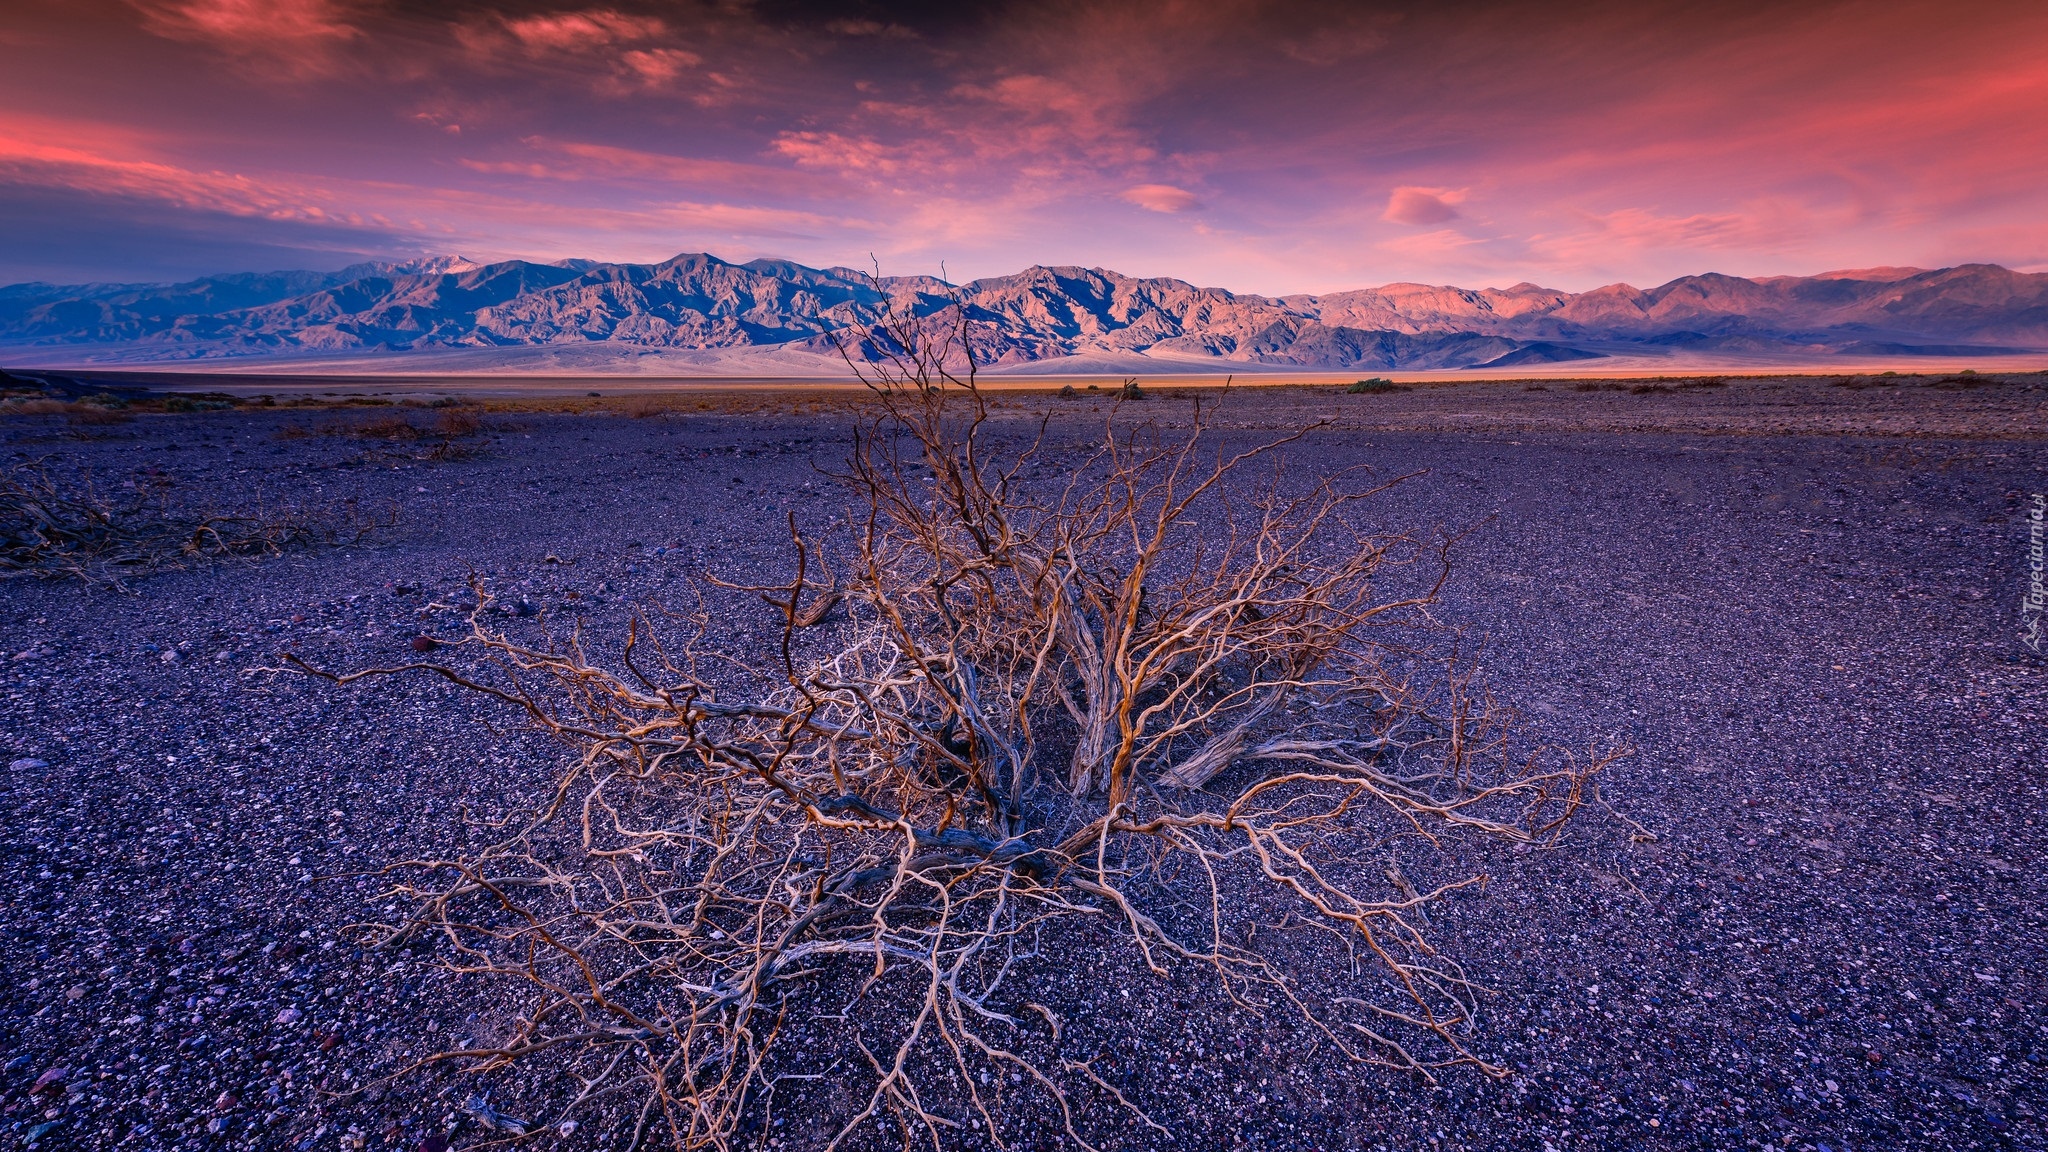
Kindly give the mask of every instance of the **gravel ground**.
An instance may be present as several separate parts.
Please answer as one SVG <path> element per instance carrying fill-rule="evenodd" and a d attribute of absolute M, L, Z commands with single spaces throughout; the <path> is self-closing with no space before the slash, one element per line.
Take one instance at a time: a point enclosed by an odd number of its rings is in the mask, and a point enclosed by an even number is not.
<path fill-rule="evenodd" d="M 1081 1126 L 1101 1147 L 1663 1148 L 2048 1148 L 2048 917 L 2042 908 L 2048 701 L 2042 660 L 2018 640 L 2029 496 L 2048 489 L 2043 389 L 1762 383 L 1642 396 L 1549 383 L 1542 394 L 1477 385 L 1377 397 L 1283 388 L 1237 394 L 1219 420 L 1232 429 L 1289 428 L 1314 415 L 1338 420 L 1294 449 L 1292 467 L 1430 471 L 1386 497 L 1389 522 L 1471 529 L 1442 613 L 1487 636 L 1493 690 L 1520 710 L 1530 737 L 1570 747 L 1620 738 L 1637 750 L 1606 777 L 1606 798 L 1658 837 L 1639 844 L 1622 821 L 1591 815 L 1554 851 L 1403 858 L 1418 885 L 1484 867 L 1492 882 L 1436 914 L 1437 939 L 1491 990 L 1477 1050 L 1516 1069 L 1505 1083 L 1454 1072 L 1435 1090 L 1383 1070 L 1333 1063 L 1287 1021 L 1246 1019 L 1199 980 L 1157 982 L 1111 956 L 1057 990 L 1082 1044 L 1173 1139 L 1090 1105 Z M 419 462 L 345 438 L 278 436 L 329 414 L 251 411 L 152 417 L 79 435 L 35 419 L 0 426 L 6 454 L 115 477 L 154 467 L 197 502 L 243 507 L 284 493 L 400 510 L 399 524 L 359 546 L 155 575 L 118 592 L 18 581 L 0 585 L 0 742 L 8 816 L 0 832 L 8 929 L 0 940 L 0 1146 L 428 1149 L 471 1088 L 444 1072 L 348 1094 L 417 1055 L 481 1033 L 503 1007 L 418 954 L 363 954 L 345 940 L 371 881 L 316 879 L 465 841 L 464 815 L 497 813 L 551 779 L 562 753 L 477 701 L 416 680 L 338 690 L 255 672 L 285 650 L 337 669 L 405 659 L 412 636 L 458 632 L 469 575 L 600 636 L 646 599 L 684 604 L 695 571 L 773 570 L 784 509 L 821 521 L 833 506 L 812 466 L 844 451 L 844 407 L 757 397 L 638 420 L 600 411 L 506 415 L 473 457 Z M 777 1107 L 789 1123 L 752 1135 L 779 1148 L 816 1146 L 846 1098 L 815 1090 Z M 1051 406 L 1055 439 L 1087 437 L 1108 405 L 1016 397 L 1016 417 Z M 512 1114 L 540 1113 L 547 1085 L 513 1077 L 492 1085 L 492 1103 Z M 548 1146 L 618 1147 L 600 1125 Z M 726 641 L 742 645 L 768 621 L 733 615 Z M 1188 406 L 1161 393 L 1143 411 L 1171 422 Z"/>

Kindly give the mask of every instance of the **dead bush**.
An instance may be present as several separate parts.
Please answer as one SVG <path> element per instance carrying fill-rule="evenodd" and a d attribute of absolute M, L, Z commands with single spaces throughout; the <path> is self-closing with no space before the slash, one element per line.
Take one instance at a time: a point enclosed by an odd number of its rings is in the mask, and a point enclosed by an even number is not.
<path fill-rule="evenodd" d="M 337 426 L 341 434 L 355 438 L 407 442 L 419 440 L 427 434 L 426 430 L 414 424 L 406 416 L 394 414 L 365 420 L 350 422 Z"/>
<path fill-rule="evenodd" d="M 1928 382 L 1927 387 L 1942 390 L 1963 390 L 1998 387 L 2005 382 L 1997 376 L 1980 374 L 1973 369 L 1965 369 L 1958 373 L 1940 377 Z"/>
<path fill-rule="evenodd" d="M 435 432 L 444 439 L 461 438 L 477 435 L 486 428 L 481 410 L 468 407 L 447 407 L 439 410 L 435 421 Z"/>
<path fill-rule="evenodd" d="M 1231 448 L 1212 443 L 1201 414 L 1179 434 L 1113 419 L 1082 461 L 1061 463 L 1054 481 L 1027 481 L 1044 441 L 992 435 L 964 319 L 887 312 L 842 347 L 873 395 L 841 478 L 854 506 L 848 530 L 829 544 L 790 522 L 789 581 L 755 589 L 781 624 L 767 650 L 710 651 L 706 616 L 663 644 L 640 619 L 605 661 L 576 635 L 545 643 L 513 639 L 481 612 L 445 660 L 325 676 L 340 683 L 405 672 L 437 675 L 519 710 L 573 751 L 557 786 L 516 808 L 493 846 L 389 867 L 406 916 L 357 928 L 375 946 L 432 934 L 453 969 L 525 990 L 517 1019 L 479 1045 L 429 1056 L 481 1072 L 550 1061 L 569 1089 L 545 1124 L 626 1104 L 611 1122 L 682 1149 L 729 1148 L 760 1128 L 777 1093 L 823 1079 L 846 1093 L 832 1145 L 882 1115 L 909 1141 L 952 1146 L 971 1124 L 999 1141 L 1027 1135 L 1035 1109 L 1085 1148 L 1081 1108 L 1098 1102 L 1151 1123 L 1095 1066 L 1068 1024 L 1088 1006 L 1034 991 L 1061 976 L 1148 982 L 1194 968 L 1252 1013 L 1289 1013 L 1314 1034 L 1323 1058 L 1387 1064 L 1429 1079 L 1454 1064 L 1505 1074 L 1472 1049 L 1475 985 L 1425 937 L 1427 903 L 1482 876 L 1411 879 L 1383 848 L 1391 836 L 1527 843 L 1556 837 L 1608 757 L 1511 752 L 1497 711 L 1428 609 L 1447 572 L 1446 541 L 1370 530 L 1364 517 L 1391 480 L 1281 469 L 1278 453 L 1300 436 Z M 1306 939 L 1330 939 L 1349 960 L 1297 960 Z M 839 575 L 822 588 L 817 573 L 829 553 Z M 826 594 L 842 611 L 815 628 Z M 492 1111 L 505 1131 L 539 1128 Z"/>
<path fill-rule="evenodd" d="M 643 419 L 667 416 L 675 410 L 674 406 L 655 397 L 638 397 L 626 403 L 621 410 L 629 417 L 635 419 Z"/>
<path fill-rule="evenodd" d="M 96 396 L 77 401 L 68 401 L 47 397 L 12 399 L 0 404 L 0 415 L 47 416 L 63 416 L 69 425 L 81 427 L 106 426 L 128 422 L 132 418 L 124 402 L 109 396 Z"/>
<path fill-rule="evenodd" d="M 489 429 L 480 410 L 472 407 L 448 407 L 436 410 L 430 425 L 416 424 L 408 415 L 394 412 L 367 418 L 337 420 L 319 429 L 320 434 L 382 443 L 391 447 L 372 446 L 367 453 L 372 458 L 394 457 L 422 461 L 445 461 L 470 458 L 478 450 L 472 440 Z M 294 438 L 298 435 L 289 426 L 278 433 L 281 438 Z"/>
<path fill-rule="evenodd" d="M 193 510 L 179 505 L 165 477 L 144 475 L 131 480 L 117 498 L 99 492 L 89 476 L 63 480 L 39 464 L 15 465 L 0 480 L 0 579 L 28 576 L 120 585 L 122 578 L 224 557 L 278 555 L 293 549 L 358 541 L 379 525 L 350 503 L 331 510 L 288 506 L 233 513 Z"/>
<path fill-rule="evenodd" d="M 79 401 L 68 402 L 51 399 L 38 399 L 0 407 L 0 413 L 17 413 L 23 415 L 63 415 L 69 424 L 81 426 L 102 426 L 123 423 L 132 419 L 132 415 L 120 408 L 91 402 Z"/>

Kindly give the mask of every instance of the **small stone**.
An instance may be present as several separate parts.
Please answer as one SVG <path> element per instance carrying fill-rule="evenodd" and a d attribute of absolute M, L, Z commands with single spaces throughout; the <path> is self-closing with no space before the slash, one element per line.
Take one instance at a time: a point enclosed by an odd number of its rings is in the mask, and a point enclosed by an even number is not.
<path fill-rule="evenodd" d="M 414 652 L 423 654 L 435 651 L 440 645 L 438 641 L 431 637 L 424 635 L 417 635 L 410 640 L 410 647 Z"/>
<path fill-rule="evenodd" d="M 31 1095 L 38 1094 L 56 1084 L 61 1084 L 69 1073 L 69 1068 L 60 1066 L 49 1069 L 38 1078 L 30 1090 Z"/>
<path fill-rule="evenodd" d="M 160 662 L 167 664 L 176 664 L 180 662 L 182 658 L 179 652 L 175 649 L 169 649 L 162 652 L 159 658 Z"/>
<path fill-rule="evenodd" d="M 12 771 L 35 771 L 47 768 L 49 766 L 46 761 L 32 757 L 12 760 L 9 766 Z"/>
<path fill-rule="evenodd" d="M 276 1024 L 289 1026 L 296 1023 L 302 1018 L 302 1014 L 298 1009 L 288 1007 L 279 1011 L 274 1019 Z"/>

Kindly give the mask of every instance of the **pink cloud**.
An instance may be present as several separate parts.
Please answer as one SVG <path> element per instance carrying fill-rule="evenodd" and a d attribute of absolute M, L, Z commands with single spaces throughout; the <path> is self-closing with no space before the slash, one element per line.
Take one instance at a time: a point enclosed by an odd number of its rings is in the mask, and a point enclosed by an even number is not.
<path fill-rule="evenodd" d="M 1200 207 L 1198 199 L 1194 193 L 1174 186 L 1162 184 L 1141 184 L 1123 190 L 1119 195 L 1123 200 L 1152 212 L 1172 214 Z"/>
<path fill-rule="evenodd" d="M 843 136 L 837 132 L 783 132 L 773 143 L 773 151 L 788 157 L 800 166 L 857 172 L 885 174 L 895 172 L 901 164 L 900 151 L 871 138 Z"/>
<path fill-rule="evenodd" d="M 650 87 L 657 87 L 671 83 L 702 62 L 702 58 L 694 53 L 677 48 L 632 49 L 624 53 L 621 59 L 626 68 L 643 83 Z"/>
<path fill-rule="evenodd" d="M 503 20 L 506 30 L 523 46 L 530 50 L 574 53 L 592 51 L 618 44 L 642 41 L 664 35 L 667 26 L 657 18 L 629 16 L 610 9 L 593 9 L 580 12 L 555 13 Z"/>
<path fill-rule="evenodd" d="M 239 48 L 268 43 L 349 39 L 360 35 L 348 7 L 332 0 L 133 0 L 145 16 L 145 27 L 158 34 L 178 38 L 209 40 Z"/>
<path fill-rule="evenodd" d="M 535 136 L 519 141 L 535 158 L 482 160 L 464 157 L 457 162 L 470 171 L 570 182 L 641 182 L 720 188 L 733 192 L 795 191 L 816 194 L 844 188 L 827 173 L 794 172 L 786 167 L 652 152 L 586 142 L 558 140 Z"/>
<path fill-rule="evenodd" d="M 12 117 L 0 120 L 0 170 L 15 182 L 100 194 L 146 198 L 194 210 L 273 219 L 334 219 L 337 215 L 316 202 L 317 194 L 303 187 L 215 171 L 197 170 L 134 154 L 135 142 L 118 130 L 102 133 L 93 125 Z"/>
<path fill-rule="evenodd" d="M 130 0 L 143 14 L 143 28 L 160 37 L 199 43 L 234 56 L 249 75 L 298 82 L 333 76 L 341 71 L 345 58 L 341 50 L 363 37 L 353 5 L 337 0 Z"/>
<path fill-rule="evenodd" d="M 1394 189 L 1381 219 L 1389 222 L 1413 225 L 1426 225 L 1443 223 L 1461 217 L 1455 206 L 1465 198 L 1465 192 L 1403 185 Z"/>
<path fill-rule="evenodd" d="M 453 34 L 472 61 L 490 70 L 539 71 L 539 75 L 580 77 L 602 96 L 619 98 L 672 88 L 704 63 L 701 53 L 659 41 L 672 38 L 674 30 L 662 19 L 624 14 L 612 9 L 590 9 L 468 22 L 457 26 Z M 716 102 L 714 93 L 722 80 L 714 74 L 705 76 L 695 101 L 704 107 Z"/>

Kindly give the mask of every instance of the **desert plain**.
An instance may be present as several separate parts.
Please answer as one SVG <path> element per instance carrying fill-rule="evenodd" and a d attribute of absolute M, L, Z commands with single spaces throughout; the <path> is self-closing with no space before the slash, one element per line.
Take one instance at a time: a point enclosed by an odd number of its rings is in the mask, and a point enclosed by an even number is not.
<path fill-rule="evenodd" d="M 1455 536 L 1453 573 L 1433 611 L 1483 652 L 1484 681 L 1529 743 L 1630 750 L 1600 774 L 1601 799 L 1543 847 L 1397 837 L 1339 848 L 1392 858 L 1421 886 L 1484 874 L 1430 910 L 1432 939 L 1484 989 L 1469 1045 L 1507 1075 L 1451 1067 L 1436 1080 L 1340 1058 L 1297 1018 L 1246 1011 L 1198 973 L 1155 978 L 1113 936 L 1020 978 L 1067 1025 L 1058 1043 L 1159 1126 L 1149 1127 L 1094 1086 L 1072 1088 L 1076 1132 L 1097 1148 L 1622 1148 L 1944 1149 L 2048 1147 L 2047 679 L 2025 636 L 2031 510 L 2048 486 L 2048 374 L 1441 382 L 1360 395 L 1330 384 L 1229 389 L 1011 389 L 996 394 L 991 427 L 1017 443 L 1044 436 L 1047 479 L 1119 421 L 1186 429 L 1199 398 L 1210 438 L 1228 447 L 1311 429 L 1284 452 L 1285 468 L 1410 476 L 1371 504 L 1377 522 Z M 337 672 L 403 662 L 466 633 L 479 588 L 517 611 L 490 619 L 533 639 L 577 631 L 608 651 L 634 612 L 717 603 L 707 647 L 742 653 L 773 641 L 772 612 L 704 589 L 705 572 L 744 582 L 787 578 L 789 517 L 822 531 L 847 507 L 834 478 L 864 399 L 856 389 L 618 387 L 596 378 L 510 389 L 461 379 L 214 382 L 194 376 L 180 386 L 232 398 L 100 424 L 25 413 L 0 423 L 8 463 L 115 488 L 140 481 L 194 507 L 353 506 L 377 525 L 358 539 L 97 582 L 21 577 L 0 583 L 1 886 L 11 927 L 0 938 L 0 1139 L 7 1147 L 437 1149 L 508 1140 L 484 1116 L 524 1118 L 538 1147 L 622 1149 L 631 1126 L 601 1105 L 564 1116 L 574 1085 L 536 1065 L 476 1077 L 452 1061 L 404 1073 L 420 1055 L 493 1043 L 518 1007 L 498 987 L 454 974 L 431 935 L 380 950 L 351 927 L 392 913 L 376 870 L 390 861 L 459 851 L 550 787 L 567 752 L 500 705 L 422 678 L 335 685 L 286 672 L 285 655 Z M 863 1099 L 846 1037 L 825 1027 L 784 1051 L 776 1098 L 737 1132 L 739 1148 L 902 1148 L 908 1133 L 885 1115 L 841 1132 Z M 993 1133 L 957 1099 L 943 1147 L 1073 1147 L 1039 1094 L 996 1084 Z M 1275 922 L 1287 964 L 1342 966 L 1343 949 Z"/>

